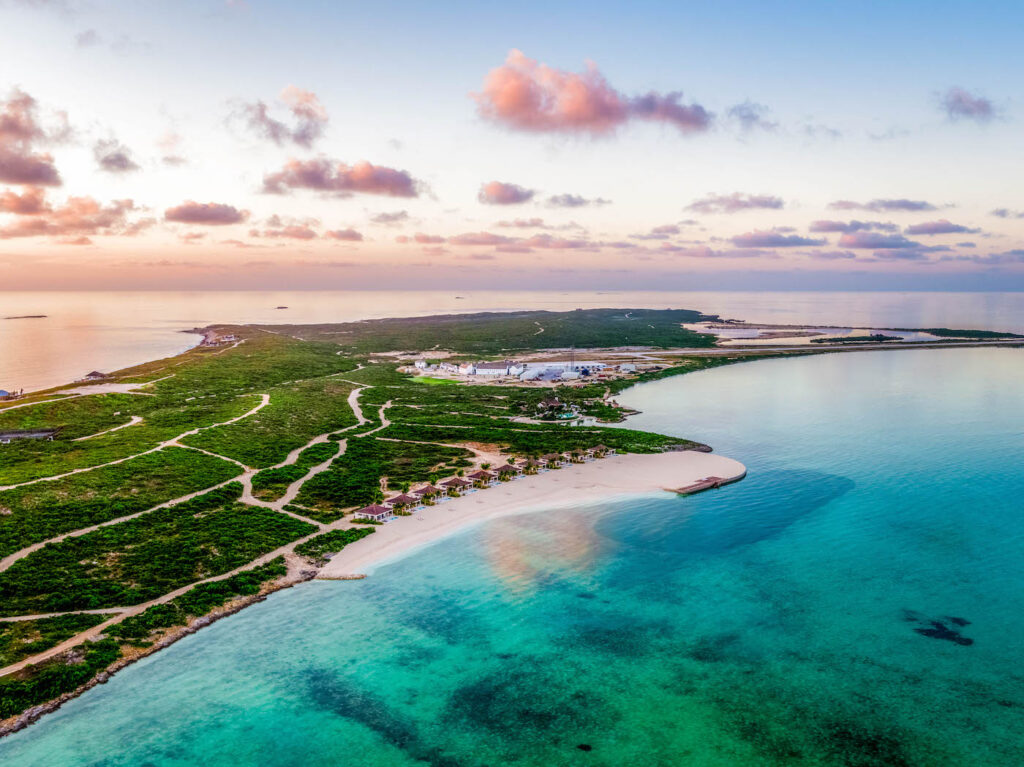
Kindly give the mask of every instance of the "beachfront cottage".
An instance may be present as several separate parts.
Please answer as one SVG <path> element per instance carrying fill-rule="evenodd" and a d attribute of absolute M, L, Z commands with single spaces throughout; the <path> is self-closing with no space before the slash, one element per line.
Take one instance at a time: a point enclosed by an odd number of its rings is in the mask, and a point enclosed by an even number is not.
<path fill-rule="evenodd" d="M 556 453 L 543 455 L 543 459 L 549 467 L 559 467 L 566 461 L 563 455 Z"/>
<path fill-rule="evenodd" d="M 356 518 L 379 522 L 387 521 L 393 517 L 392 510 L 385 506 L 377 504 L 371 504 L 356 511 L 353 515 Z"/>
<path fill-rule="evenodd" d="M 521 476 L 523 472 L 522 468 L 507 462 L 505 465 L 501 466 L 494 470 L 494 473 L 498 475 L 498 477 L 507 476 L 514 478 Z"/>
<path fill-rule="evenodd" d="M 473 483 L 460 477 L 456 477 L 441 483 L 441 486 L 445 488 L 451 498 L 453 494 L 469 493 L 473 491 Z"/>
<path fill-rule="evenodd" d="M 406 494 L 401 494 L 385 500 L 385 505 L 389 506 L 393 509 L 407 509 L 419 507 L 421 503 L 420 499 L 414 496 Z"/>
<path fill-rule="evenodd" d="M 446 490 L 430 485 L 428 485 L 413 491 L 413 494 L 423 499 L 436 496 L 441 497 L 446 496 Z"/>
<path fill-rule="evenodd" d="M 105 380 L 111 376 L 98 371 L 92 371 L 82 378 L 81 381 L 100 381 Z"/>
<path fill-rule="evenodd" d="M 494 484 L 496 477 L 488 471 L 480 470 L 469 475 L 469 477 L 477 486 L 486 487 Z"/>

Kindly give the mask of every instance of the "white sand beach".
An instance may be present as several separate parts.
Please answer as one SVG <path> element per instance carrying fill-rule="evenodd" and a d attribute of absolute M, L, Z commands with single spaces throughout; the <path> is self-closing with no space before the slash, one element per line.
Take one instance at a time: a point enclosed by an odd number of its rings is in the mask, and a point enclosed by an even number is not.
<path fill-rule="evenodd" d="M 524 513 L 608 501 L 618 497 L 650 495 L 686 486 L 709 477 L 732 480 L 742 477 L 747 469 L 739 461 L 713 454 L 687 451 L 645 455 L 633 454 L 613 456 L 517 479 L 446 501 L 376 527 L 375 533 L 348 546 L 323 567 L 318 577 L 331 579 L 370 572 L 373 566 L 398 558 L 455 532 L 490 519 Z"/>

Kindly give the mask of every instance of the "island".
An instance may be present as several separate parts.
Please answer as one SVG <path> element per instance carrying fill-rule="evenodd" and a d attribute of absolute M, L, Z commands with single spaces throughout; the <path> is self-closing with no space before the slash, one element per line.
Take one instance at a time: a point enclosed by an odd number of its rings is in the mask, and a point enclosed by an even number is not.
<path fill-rule="evenodd" d="M 675 493 L 684 514 L 688 494 L 722 487 L 745 476 L 744 464 L 684 438 L 621 427 L 630 413 L 616 402 L 616 394 L 638 383 L 764 357 L 862 351 L 861 347 L 723 348 L 714 335 L 687 327 L 721 320 L 690 310 L 590 309 L 565 312 L 480 313 L 313 325 L 216 325 L 201 329 L 203 342 L 186 353 L 22 397 L 0 409 L 0 493 L 0 735 L 19 730 L 127 665 L 277 591 L 314 578 L 363 578 L 378 564 L 453 531 L 498 516 L 646 493 Z M 1022 340 L 999 334 L 972 339 L 977 344 L 1019 344 Z M 911 345 L 889 340 L 884 349 Z"/>

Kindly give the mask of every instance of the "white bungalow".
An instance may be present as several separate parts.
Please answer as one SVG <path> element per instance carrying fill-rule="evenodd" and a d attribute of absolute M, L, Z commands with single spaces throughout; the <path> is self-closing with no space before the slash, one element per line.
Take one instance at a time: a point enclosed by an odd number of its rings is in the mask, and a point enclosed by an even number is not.
<path fill-rule="evenodd" d="M 391 509 L 385 506 L 377 504 L 371 504 L 356 511 L 353 515 L 356 518 L 366 519 L 372 521 L 382 522 L 392 518 L 393 514 Z"/>

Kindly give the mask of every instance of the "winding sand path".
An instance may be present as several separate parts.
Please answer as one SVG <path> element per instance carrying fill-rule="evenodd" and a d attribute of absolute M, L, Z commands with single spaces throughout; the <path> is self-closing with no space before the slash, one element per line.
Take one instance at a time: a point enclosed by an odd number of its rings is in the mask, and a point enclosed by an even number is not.
<path fill-rule="evenodd" d="M 270 396 L 266 393 L 257 395 L 261 397 L 261 403 L 243 414 L 226 421 L 202 427 L 198 427 L 182 433 L 171 439 L 165 441 L 150 449 L 130 456 L 105 463 L 73 470 L 62 474 L 39 478 L 20 483 L 0 487 L 0 491 L 8 490 L 38 483 L 51 481 L 109 466 L 120 464 L 142 456 L 150 454 L 171 446 L 199 450 L 179 443 L 179 440 L 205 430 L 231 424 L 253 415 L 270 403 Z M 221 456 L 216 456 L 241 465 L 238 461 Z"/>
<path fill-rule="evenodd" d="M 77 438 L 71 441 L 85 441 L 102 435 L 111 433 L 143 422 L 144 419 L 140 416 L 131 416 L 130 421 L 115 427 L 89 435 Z"/>

